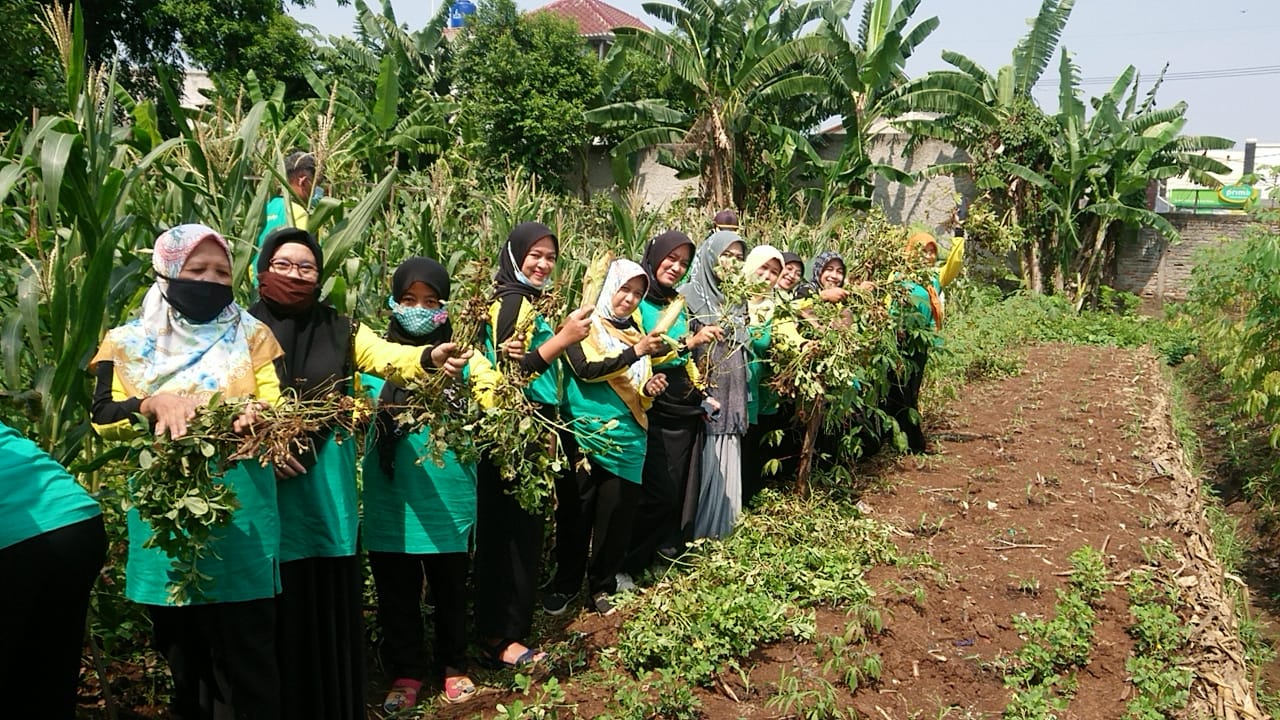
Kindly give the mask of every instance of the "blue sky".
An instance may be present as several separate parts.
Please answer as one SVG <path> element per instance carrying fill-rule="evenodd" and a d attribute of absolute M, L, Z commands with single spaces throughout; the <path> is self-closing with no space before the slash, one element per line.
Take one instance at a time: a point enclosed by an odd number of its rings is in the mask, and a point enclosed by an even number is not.
<path fill-rule="evenodd" d="M 1239 141 L 1256 137 L 1262 142 L 1280 142 L 1280 4 L 1274 0 L 1078 0 L 1060 45 L 1072 52 L 1090 93 L 1101 94 L 1119 72 L 1132 63 L 1144 76 L 1144 88 L 1168 62 L 1170 75 L 1158 94 L 1158 104 L 1164 108 L 1184 99 L 1189 105 L 1187 133 L 1224 136 Z M 946 66 L 939 57 L 942 50 L 960 51 L 991 71 L 1008 62 L 1011 48 L 1026 31 L 1026 20 L 1038 11 L 1040 0 L 923 0 L 915 15 L 916 21 L 937 15 L 941 25 L 919 48 L 906 69 L 911 76 Z M 290 8 L 290 14 L 325 34 L 351 34 L 355 8 L 338 6 L 335 0 L 317 0 L 314 8 Z M 441 0 L 427 1 L 392 0 L 398 21 L 413 30 L 424 25 Z M 1056 109 L 1057 60 L 1044 75 L 1048 82 L 1035 92 L 1045 109 Z M 1173 79 L 1177 73 L 1248 69 L 1249 75 L 1222 77 Z M 614 5 L 649 22 L 639 0 L 608 0 Z M 521 9 L 530 9 L 543 4 L 542 0 L 516 0 Z"/>

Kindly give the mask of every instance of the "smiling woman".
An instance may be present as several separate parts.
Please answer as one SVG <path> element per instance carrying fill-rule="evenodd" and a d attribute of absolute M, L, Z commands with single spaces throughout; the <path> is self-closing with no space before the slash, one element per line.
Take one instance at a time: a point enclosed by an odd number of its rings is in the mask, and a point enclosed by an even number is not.
<path fill-rule="evenodd" d="M 556 488 L 561 501 L 556 514 L 556 572 L 543 608 L 553 615 L 566 610 L 586 574 L 591 608 L 604 615 L 613 611 L 609 596 L 617 591 L 616 579 L 630 544 L 632 525 L 642 479 L 642 463 L 647 443 L 647 411 L 653 399 L 668 388 L 664 374 L 653 374 L 649 356 L 665 349 L 665 341 L 657 334 L 644 334 L 631 316 L 649 287 L 646 271 L 631 260 L 617 260 L 611 263 L 591 320 L 591 331 L 587 338 L 569 348 L 565 355 L 573 374 L 566 388 L 566 398 L 578 444 L 590 463 L 590 471 L 577 473 L 575 487 Z"/>

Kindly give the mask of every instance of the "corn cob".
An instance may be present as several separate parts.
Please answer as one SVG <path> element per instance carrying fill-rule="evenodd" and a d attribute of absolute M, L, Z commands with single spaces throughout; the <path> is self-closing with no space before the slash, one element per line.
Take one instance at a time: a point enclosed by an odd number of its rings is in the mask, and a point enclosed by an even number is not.
<path fill-rule="evenodd" d="M 604 254 L 594 258 L 588 266 L 583 279 L 583 297 L 581 305 L 585 307 L 593 307 L 597 304 L 608 269 L 615 258 L 613 251 L 609 251 Z"/>
<path fill-rule="evenodd" d="M 666 334 L 671 330 L 685 306 L 685 302 L 683 297 L 678 297 L 667 305 L 660 315 L 657 322 L 651 332 Z"/>

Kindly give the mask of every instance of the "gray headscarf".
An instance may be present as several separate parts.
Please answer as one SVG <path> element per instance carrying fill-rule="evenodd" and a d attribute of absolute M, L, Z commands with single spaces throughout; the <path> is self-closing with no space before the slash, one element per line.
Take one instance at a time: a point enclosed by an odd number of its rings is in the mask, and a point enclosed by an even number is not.
<path fill-rule="evenodd" d="M 733 333 L 733 343 L 743 346 L 749 338 L 745 320 L 745 308 L 732 308 L 727 310 L 723 307 L 725 298 L 720 288 L 720 278 L 717 272 L 720 257 L 733 243 L 742 243 L 745 252 L 746 242 L 734 231 L 721 230 L 712 234 L 697 248 L 687 282 L 678 290 L 685 299 L 690 318 L 706 325 L 720 324 L 723 316 L 728 315 L 731 327 L 724 328 Z"/>

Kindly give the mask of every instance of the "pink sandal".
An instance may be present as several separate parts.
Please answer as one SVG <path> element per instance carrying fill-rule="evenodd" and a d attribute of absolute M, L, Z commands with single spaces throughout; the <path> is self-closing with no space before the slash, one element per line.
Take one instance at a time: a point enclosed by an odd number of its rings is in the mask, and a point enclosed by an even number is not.
<path fill-rule="evenodd" d="M 445 677 L 441 697 L 447 704 L 455 704 L 464 702 L 475 696 L 477 689 L 473 682 L 465 675 Z"/>
<path fill-rule="evenodd" d="M 405 678 L 399 678 L 393 682 L 382 706 L 383 710 L 388 713 L 394 713 L 417 705 L 419 693 L 422 685 L 421 681 Z"/>

